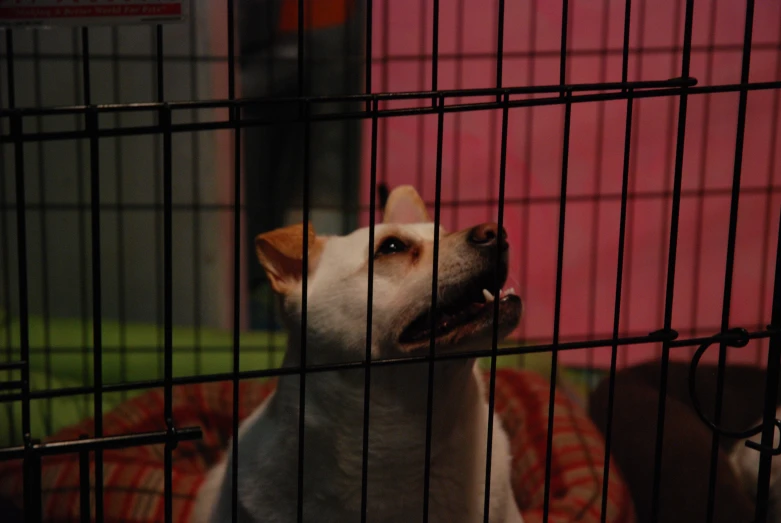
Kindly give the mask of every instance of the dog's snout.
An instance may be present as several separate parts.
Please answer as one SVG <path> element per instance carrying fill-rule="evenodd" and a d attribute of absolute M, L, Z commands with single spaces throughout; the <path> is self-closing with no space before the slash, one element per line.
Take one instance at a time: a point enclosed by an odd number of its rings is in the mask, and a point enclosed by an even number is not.
<path fill-rule="evenodd" d="M 500 235 L 499 230 L 499 226 L 495 223 L 485 223 L 475 227 L 469 232 L 468 239 L 469 243 L 477 247 L 496 247 L 497 242 L 501 242 L 501 249 L 504 250 L 508 249 L 507 234 L 503 227 Z"/>

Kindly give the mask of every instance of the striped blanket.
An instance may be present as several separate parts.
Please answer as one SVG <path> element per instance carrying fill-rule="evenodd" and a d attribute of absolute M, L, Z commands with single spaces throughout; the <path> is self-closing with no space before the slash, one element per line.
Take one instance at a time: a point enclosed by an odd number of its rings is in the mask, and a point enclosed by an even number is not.
<path fill-rule="evenodd" d="M 551 523 L 601 522 L 604 449 L 603 439 L 583 410 L 566 395 L 560 393 L 556 395 L 551 463 L 550 498 L 547 521 Z M 544 510 L 549 383 L 539 375 L 528 371 L 501 369 L 496 374 L 496 409 L 510 437 L 513 455 L 512 484 L 516 500 L 527 523 L 543 522 Z M 204 439 L 180 443 L 173 453 L 173 520 L 179 522 L 188 522 L 196 494 L 210 466 L 218 461 L 227 445 L 232 427 L 232 384 L 228 382 L 178 386 L 173 391 L 173 414 L 177 427 L 201 426 Z M 103 493 L 104 521 L 135 523 L 164 521 L 164 489 L 163 444 L 115 450 L 106 450 L 103 455 L 104 484 Z M 43 520 L 53 522 L 80 521 L 80 476 L 78 455 L 59 455 L 43 457 L 41 482 Z M 126 401 L 104 416 L 104 435 L 114 435 L 165 430 L 163 392 L 155 390 Z M 635 523 L 634 511 L 630 496 L 617 470 L 610 467 L 605 520 L 609 523 Z M 263 382 L 245 381 L 240 383 L 239 417 L 244 420 L 274 388 L 275 380 Z M 0 463 L 0 497 L 20 504 L 23 497 L 20 460 Z M 52 435 L 47 441 L 66 441 L 92 434 L 93 421 L 89 419 Z M 91 517 L 94 521 L 95 499 L 91 488 Z M 90 462 L 90 487 L 94 486 L 94 465 Z"/>

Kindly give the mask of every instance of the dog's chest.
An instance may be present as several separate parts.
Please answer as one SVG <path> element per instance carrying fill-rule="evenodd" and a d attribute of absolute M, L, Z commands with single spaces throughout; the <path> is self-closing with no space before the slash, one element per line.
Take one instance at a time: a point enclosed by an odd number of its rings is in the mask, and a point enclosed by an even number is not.
<path fill-rule="evenodd" d="M 374 523 L 423 522 L 425 482 L 425 452 L 413 452 L 395 460 L 383 459 L 375 453 L 370 453 L 366 486 L 366 509 L 369 521 Z M 357 459 L 351 458 L 353 463 L 342 461 L 343 465 L 354 470 L 340 470 L 336 472 L 329 467 L 318 468 L 321 463 L 314 459 L 310 467 L 305 466 L 305 475 L 310 476 L 306 483 L 305 495 L 307 500 L 305 511 L 306 521 L 361 522 L 362 494 L 362 475 L 360 471 L 360 454 Z M 477 520 L 477 496 L 467 495 L 475 490 L 471 475 L 450 464 L 436 461 L 430 466 L 429 500 L 429 522 L 434 523 L 470 523 Z"/>
<path fill-rule="evenodd" d="M 366 494 L 368 521 L 375 523 L 417 522 L 423 520 L 426 461 L 425 443 L 426 429 L 425 417 L 414 422 L 382 415 L 378 410 L 369 423 L 369 446 L 366 475 Z M 361 423 L 334 424 L 332 419 L 319 417 L 317 412 L 310 410 L 304 433 L 303 499 L 305 522 L 361 522 L 363 466 L 363 427 Z M 469 523 L 478 520 L 484 473 L 475 470 L 477 459 L 484 468 L 483 454 L 474 452 L 477 442 L 469 440 L 468 434 L 459 435 L 455 441 L 445 441 L 433 426 L 429 492 L 429 522 L 434 523 Z M 298 495 L 298 434 L 292 431 L 285 435 L 262 439 L 270 443 L 267 449 L 263 443 L 240 461 L 240 484 L 255 486 L 241 493 L 243 503 L 258 521 L 295 521 Z"/>
<path fill-rule="evenodd" d="M 392 422 L 392 418 L 376 415 L 373 422 L 370 417 L 366 478 L 366 502 L 368 521 L 380 523 L 414 522 L 423 520 L 426 466 L 425 437 L 426 426 L 424 419 L 417 423 Z M 306 521 L 360 522 L 361 518 L 363 487 L 363 430 L 361 423 L 333 429 L 330 425 L 308 425 L 305 437 L 304 475 L 306 512 L 314 518 Z M 446 523 L 472 522 L 476 513 L 476 496 L 468 495 L 475 490 L 475 481 L 474 464 L 468 453 L 455 454 L 443 448 L 443 442 L 435 427 L 433 437 L 435 441 L 429 472 L 429 521 Z M 463 441 L 456 442 L 461 449 L 473 442 Z"/>

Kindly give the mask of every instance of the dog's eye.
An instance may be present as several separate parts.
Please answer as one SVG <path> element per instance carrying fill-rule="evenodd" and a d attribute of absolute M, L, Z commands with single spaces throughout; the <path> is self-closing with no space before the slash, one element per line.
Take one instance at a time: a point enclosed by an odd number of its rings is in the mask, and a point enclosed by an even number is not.
<path fill-rule="evenodd" d="M 385 255 L 387 255 L 404 252 L 408 250 L 408 246 L 404 242 L 397 238 L 393 237 L 389 237 L 384 240 L 378 247 L 375 253 L 375 257 Z"/>

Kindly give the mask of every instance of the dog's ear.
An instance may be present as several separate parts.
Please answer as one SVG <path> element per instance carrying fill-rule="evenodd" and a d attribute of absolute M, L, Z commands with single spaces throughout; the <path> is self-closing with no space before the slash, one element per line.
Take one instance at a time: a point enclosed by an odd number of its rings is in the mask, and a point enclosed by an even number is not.
<path fill-rule="evenodd" d="M 415 223 L 426 223 L 431 222 L 425 204 L 417 192 L 412 186 L 405 185 L 395 188 L 389 195 L 384 211 L 384 223 L 406 224 Z"/>
<path fill-rule="evenodd" d="M 255 240 L 256 254 L 261 265 L 265 271 L 274 291 L 281 294 L 287 294 L 293 290 L 301 280 L 303 276 L 304 238 L 304 224 L 296 224 L 258 235 Z M 308 246 L 308 264 L 310 272 L 315 268 L 323 248 L 324 240 L 316 236 L 311 222 L 305 235 Z"/>

